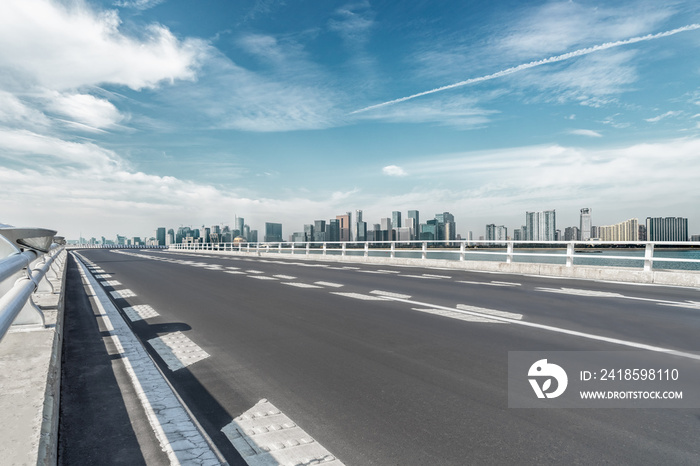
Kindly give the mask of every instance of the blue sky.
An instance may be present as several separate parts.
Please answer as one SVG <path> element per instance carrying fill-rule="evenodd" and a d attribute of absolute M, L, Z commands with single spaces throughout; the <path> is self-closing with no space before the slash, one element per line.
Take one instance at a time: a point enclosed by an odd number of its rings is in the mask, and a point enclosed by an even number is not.
<path fill-rule="evenodd" d="M 105 235 L 150 236 L 155 228 L 233 223 L 234 215 L 242 216 L 252 228 L 262 229 L 265 221 L 282 222 L 285 236 L 314 221 L 362 208 L 369 224 L 398 210 L 419 209 L 423 221 L 444 210 L 455 214 L 459 234 L 483 235 L 485 223 L 505 224 L 511 231 L 524 223 L 525 211 L 557 209 L 557 228 L 577 225 L 580 207 L 593 208 L 593 224 L 603 225 L 650 216 L 688 216 L 691 234 L 700 234 L 697 181 L 700 163 L 700 5 L 696 1 L 481 2 L 145 0 L 90 1 L 5 0 L 0 8 L 0 223 L 54 227 L 69 238 Z"/>

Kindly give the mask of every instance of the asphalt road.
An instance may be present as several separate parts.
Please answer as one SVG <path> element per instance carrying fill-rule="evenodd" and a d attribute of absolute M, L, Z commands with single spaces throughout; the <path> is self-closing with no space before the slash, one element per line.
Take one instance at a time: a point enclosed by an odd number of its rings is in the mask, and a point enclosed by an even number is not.
<path fill-rule="evenodd" d="M 517 409 L 508 407 L 508 351 L 615 351 L 636 349 L 626 343 L 651 345 L 681 352 L 699 351 L 700 290 L 405 267 L 304 262 L 235 256 L 231 257 L 131 250 L 124 253 L 86 249 L 82 254 L 102 267 L 120 285 L 106 286 L 106 290 L 130 289 L 135 296 L 114 300 L 118 307 L 149 305 L 160 315 L 130 324 L 142 341 L 180 331 L 210 356 L 180 370 L 169 370 L 159 354 L 146 345 L 180 395 L 231 464 L 245 464 L 220 429 L 265 397 L 346 465 L 581 464 L 700 464 L 700 409 Z M 459 305 L 509 312 L 528 324 L 465 321 L 412 309 L 457 309 Z M 674 358 L 683 370 L 699 372 L 700 361 Z M 550 330 L 554 327 L 584 333 L 580 336 Z M 379 300 L 376 291 L 394 294 Z"/>

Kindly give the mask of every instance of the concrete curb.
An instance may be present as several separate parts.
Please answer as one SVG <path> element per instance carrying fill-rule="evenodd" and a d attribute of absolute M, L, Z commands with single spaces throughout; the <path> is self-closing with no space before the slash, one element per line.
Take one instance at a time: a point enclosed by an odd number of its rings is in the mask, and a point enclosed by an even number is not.
<path fill-rule="evenodd" d="M 174 249 L 167 252 L 242 256 L 256 256 L 284 260 L 310 261 L 375 264 L 382 265 L 398 265 L 418 267 L 431 267 L 481 272 L 495 272 L 581 279 L 691 287 L 700 287 L 700 271 L 675 271 L 665 270 L 645 271 L 633 268 L 619 267 L 600 267 L 581 265 L 575 265 L 571 267 L 556 264 L 526 263 L 515 262 L 511 263 L 484 261 L 402 258 L 391 258 L 371 256 L 360 256 L 352 255 L 344 256 L 333 254 L 326 255 L 316 254 L 307 255 L 302 253 L 295 254 L 271 252 L 220 251 L 204 250 L 180 250 Z"/>

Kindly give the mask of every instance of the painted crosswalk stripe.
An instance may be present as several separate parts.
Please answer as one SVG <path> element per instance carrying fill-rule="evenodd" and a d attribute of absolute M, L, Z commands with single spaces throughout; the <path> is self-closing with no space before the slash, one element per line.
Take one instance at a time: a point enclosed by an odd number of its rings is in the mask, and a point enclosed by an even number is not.
<path fill-rule="evenodd" d="M 159 313 L 154 310 L 150 305 L 137 305 L 123 308 L 124 312 L 131 321 L 145 320 L 154 317 L 159 316 Z"/>
<path fill-rule="evenodd" d="M 170 370 L 176 371 L 209 357 L 210 355 L 203 350 L 185 335 L 179 331 L 162 336 L 147 341 L 156 351 L 167 365 Z"/>
<path fill-rule="evenodd" d="M 238 451 L 249 466 L 298 465 L 319 465 L 340 466 L 344 464 L 339 460 L 282 412 L 266 399 L 262 399 L 253 407 L 236 418 L 221 430 Z"/>
<path fill-rule="evenodd" d="M 129 289 L 124 289 L 122 290 L 117 290 L 109 292 L 114 299 L 133 297 L 137 295 L 131 290 Z"/>
<path fill-rule="evenodd" d="M 319 281 L 314 283 L 317 285 L 329 287 L 338 288 L 345 286 L 342 284 L 335 283 L 331 282 Z"/>

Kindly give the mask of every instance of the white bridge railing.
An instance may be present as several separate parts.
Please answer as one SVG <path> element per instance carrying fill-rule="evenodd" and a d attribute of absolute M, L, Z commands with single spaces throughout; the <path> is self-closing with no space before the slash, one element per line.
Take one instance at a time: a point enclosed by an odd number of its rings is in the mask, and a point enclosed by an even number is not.
<path fill-rule="evenodd" d="M 46 278 L 57 276 L 56 266 L 57 258 L 64 247 L 57 244 L 51 244 L 55 231 L 39 229 L 26 229 L 0 228 L 0 340 L 3 338 L 12 324 L 44 324 L 44 316 L 42 310 L 31 300 L 31 295 L 36 292 L 54 292 L 52 283 Z"/>
<path fill-rule="evenodd" d="M 480 240 L 444 241 L 418 241 L 329 242 L 219 243 L 191 243 L 171 244 L 168 248 L 178 250 L 217 251 L 311 255 L 328 255 L 399 258 L 489 261 L 510 263 L 519 262 L 560 264 L 570 268 L 576 265 L 639 267 L 648 272 L 655 268 L 673 269 L 700 270 L 700 242 L 625 242 L 603 241 L 491 241 Z"/>

